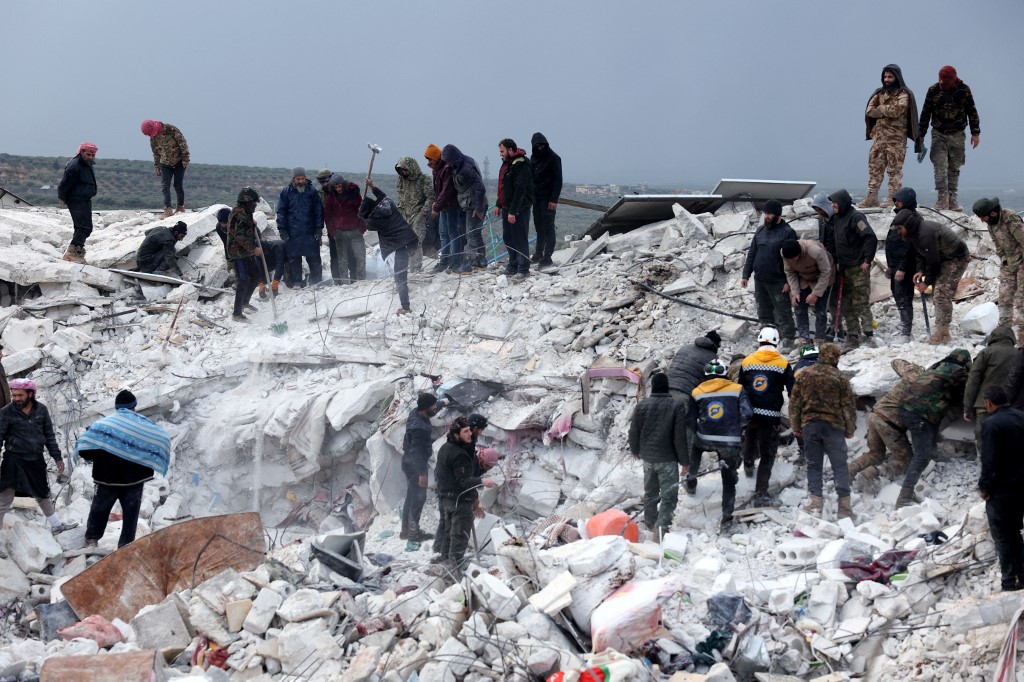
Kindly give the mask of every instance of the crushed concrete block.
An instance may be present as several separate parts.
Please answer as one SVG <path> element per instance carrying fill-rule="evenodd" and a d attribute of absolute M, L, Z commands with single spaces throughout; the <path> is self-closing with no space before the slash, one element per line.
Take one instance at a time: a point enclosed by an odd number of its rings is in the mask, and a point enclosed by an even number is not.
<path fill-rule="evenodd" d="M 228 602 L 256 597 L 256 589 L 254 585 L 242 577 L 233 569 L 228 569 L 207 580 L 196 588 L 194 592 L 200 598 L 217 613 L 223 615 L 225 611 L 225 607 Z"/>
<path fill-rule="evenodd" d="M 576 260 L 579 262 L 590 260 L 599 254 L 604 251 L 610 240 L 610 235 L 606 232 L 589 244 L 585 246 L 582 253 Z"/>
<path fill-rule="evenodd" d="M 433 656 L 437 661 L 446 663 L 449 670 L 459 678 L 463 677 L 476 660 L 476 655 L 464 644 L 456 638 L 453 637 L 448 639 L 445 643 Z"/>
<path fill-rule="evenodd" d="M 788 614 L 792 609 L 794 604 L 795 594 L 795 589 L 788 588 L 779 588 L 771 591 L 768 601 L 767 609 L 771 612 L 777 614 Z"/>
<path fill-rule="evenodd" d="M 514 619 L 522 604 L 519 596 L 506 586 L 504 582 L 486 572 L 482 572 L 472 579 L 471 586 L 474 592 L 481 600 L 486 608 L 496 617 L 502 620 L 509 620 Z"/>
<path fill-rule="evenodd" d="M 822 579 L 841 583 L 850 582 L 850 578 L 846 575 L 840 567 L 840 563 L 847 558 L 850 549 L 848 542 L 844 539 L 828 542 L 818 555 L 816 562 L 818 571 Z"/>
<path fill-rule="evenodd" d="M 5 603 L 17 598 L 22 598 L 29 592 L 31 585 L 25 573 L 13 559 L 0 559 L 0 601 Z"/>
<path fill-rule="evenodd" d="M 70 354 L 77 354 L 89 347 L 93 342 L 93 338 L 89 335 L 73 327 L 62 327 L 55 330 L 49 338 L 54 343 L 65 351 Z"/>
<path fill-rule="evenodd" d="M 721 215 L 716 215 L 713 219 L 713 230 L 715 237 L 720 237 L 746 231 L 750 222 L 750 214 L 745 213 L 737 213 Z"/>
<path fill-rule="evenodd" d="M 669 295 L 677 295 L 694 291 L 700 289 L 698 282 L 691 275 L 684 275 L 663 288 L 662 293 Z"/>
<path fill-rule="evenodd" d="M 693 580 L 706 584 L 711 585 L 722 571 L 723 567 L 721 560 L 713 556 L 705 556 L 695 562 L 691 569 L 691 575 Z"/>
<path fill-rule="evenodd" d="M 676 532 L 670 532 L 662 536 L 661 546 L 663 550 L 679 560 L 684 557 L 689 541 L 689 537 L 684 534 Z"/>
<path fill-rule="evenodd" d="M 25 573 L 34 572 L 42 572 L 46 566 L 62 556 L 63 550 L 48 528 L 29 522 L 17 520 L 8 535 L 9 549 L 9 554 Z"/>
<path fill-rule="evenodd" d="M 710 235 L 704 224 L 696 217 L 688 211 L 681 205 L 677 203 L 671 206 L 676 220 L 680 227 L 680 236 L 685 243 L 691 243 L 695 241 L 703 241 L 708 239 Z"/>
<path fill-rule="evenodd" d="M 528 598 L 529 603 L 540 612 L 551 615 L 572 604 L 571 590 L 578 584 L 576 579 L 569 571 L 565 571 L 551 581 L 541 590 Z"/>
<path fill-rule="evenodd" d="M 308 588 L 303 588 L 297 590 L 285 599 L 277 610 L 277 615 L 287 622 L 299 622 L 327 615 L 330 606 L 338 596 L 336 592 L 324 593 Z"/>
<path fill-rule="evenodd" d="M 2 364 L 4 369 L 9 376 L 13 376 L 27 372 L 40 364 L 43 358 L 43 351 L 37 348 L 32 348 L 9 354 L 5 353 L 2 359 Z"/>
<path fill-rule="evenodd" d="M 367 646 L 352 658 L 349 666 L 341 677 L 339 682 L 366 682 L 372 679 L 380 662 L 382 651 L 380 647 L 374 646 Z M 451 641 L 459 641 L 452 639 Z"/>
<path fill-rule="evenodd" d="M 873 601 L 873 606 L 878 613 L 888 619 L 892 620 L 903 616 L 910 612 L 911 608 L 911 604 L 907 596 L 901 593 L 898 593 L 891 596 L 878 597 Z"/>
<path fill-rule="evenodd" d="M 810 538 L 823 539 L 837 539 L 843 537 L 843 532 L 839 525 L 830 522 L 813 516 L 800 511 L 797 516 L 796 524 L 793 526 L 795 530 Z"/>
<path fill-rule="evenodd" d="M 918 535 L 940 529 L 944 526 L 930 511 L 924 510 L 909 518 L 906 518 L 891 528 L 890 533 L 897 542 L 909 537 Z"/>
<path fill-rule="evenodd" d="M 870 625 L 871 617 L 856 617 L 842 620 L 832 633 L 831 638 L 837 643 L 841 643 L 861 639 Z"/>
<path fill-rule="evenodd" d="M 987 335 L 993 331 L 998 325 L 999 319 L 999 312 L 997 303 L 990 301 L 975 306 L 962 317 L 960 323 L 960 327 L 963 333 L 969 333 Z"/>
<path fill-rule="evenodd" d="M 54 330 L 53 320 L 46 318 L 36 318 L 18 319 L 14 318 L 8 321 L 0 338 L 5 349 L 5 353 L 15 353 L 26 350 L 40 347 L 51 340 Z"/>
<path fill-rule="evenodd" d="M 705 682 L 736 682 L 736 678 L 731 671 L 728 665 L 723 662 L 718 662 L 711 667 L 705 677 Z"/>
<path fill-rule="evenodd" d="M 890 587 L 874 581 L 868 580 L 858 582 L 855 588 L 858 594 L 869 600 L 873 600 L 882 597 L 891 595 L 894 591 Z"/>
<path fill-rule="evenodd" d="M 518 319 L 516 315 L 500 314 L 492 314 L 486 313 L 481 315 L 473 329 L 473 334 L 480 337 L 488 339 L 504 340 L 508 338 L 514 327 Z"/>
<path fill-rule="evenodd" d="M 245 619 L 253 606 L 253 600 L 249 599 L 244 599 L 230 602 L 225 605 L 225 613 L 228 625 L 228 630 L 233 633 L 241 630 Z"/>
<path fill-rule="evenodd" d="M 130 624 L 136 635 L 136 640 L 139 646 L 144 649 L 185 649 L 189 644 L 193 637 L 190 624 L 185 621 L 182 615 L 182 610 L 173 601 L 177 597 L 172 597 L 153 607 L 144 609 L 131 620 Z"/>
<path fill-rule="evenodd" d="M 811 537 L 797 538 L 779 544 L 774 550 L 776 563 L 787 566 L 807 566 L 814 565 L 819 554 L 827 544 L 827 540 Z"/>
<path fill-rule="evenodd" d="M 737 341 L 747 334 L 750 328 L 749 321 L 732 318 L 726 318 L 719 326 L 717 330 L 723 340 L 733 341 Z"/>
<path fill-rule="evenodd" d="M 812 588 L 806 607 L 806 612 L 809 617 L 820 623 L 826 628 L 830 627 L 834 619 L 840 596 L 840 590 L 845 591 L 845 587 L 841 584 L 825 580 Z"/>
<path fill-rule="evenodd" d="M 318 618 L 299 623 L 289 623 L 283 628 L 278 636 L 279 656 L 283 672 L 289 675 L 301 673 L 311 660 L 322 659 L 336 660 L 342 658 L 342 650 L 329 631 L 327 621 L 321 618 Z"/>

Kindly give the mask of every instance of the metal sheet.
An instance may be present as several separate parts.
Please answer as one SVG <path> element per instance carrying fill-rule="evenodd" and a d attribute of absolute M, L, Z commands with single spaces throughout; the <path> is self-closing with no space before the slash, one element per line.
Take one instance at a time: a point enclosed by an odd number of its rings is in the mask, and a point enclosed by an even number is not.
<path fill-rule="evenodd" d="M 751 179 L 721 179 L 713 191 L 725 199 L 724 203 L 735 200 L 749 201 L 759 208 L 766 201 L 773 198 L 785 204 L 803 198 L 815 188 L 817 182 L 811 181 L 790 181 Z"/>
<path fill-rule="evenodd" d="M 196 585 L 230 568 L 239 571 L 252 570 L 265 558 L 266 548 L 263 526 L 258 512 L 208 517 L 182 522 L 151 533 L 112 553 L 67 582 L 61 588 L 63 594 L 75 611 L 83 616 L 97 614 L 111 620 L 119 618 L 127 623 L 143 606 L 159 603 L 170 593 Z"/>
<path fill-rule="evenodd" d="M 617 234 L 630 231 L 644 225 L 674 218 L 673 205 L 678 203 L 689 212 L 696 214 L 714 210 L 724 203 L 723 198 L 716 194 L 650 194 L 623 196 L 611 207 L 586 232 L 595 238 L 605 233 Z"/>

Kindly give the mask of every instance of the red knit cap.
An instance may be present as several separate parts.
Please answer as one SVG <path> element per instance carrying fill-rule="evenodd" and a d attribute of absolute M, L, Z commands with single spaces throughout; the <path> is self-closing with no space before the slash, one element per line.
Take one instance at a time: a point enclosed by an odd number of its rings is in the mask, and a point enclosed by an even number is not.
<path fill-rule="evenodd" d="M 953 66 L 947 65 L 941 68 L 938 75 L 940 80 L 948 80 L 957 78 L 957 71 Z"/>
<path fill-rule="evenodd" d="M 98 151 L 98 147 L 94 143 L 88 142 L 84 142 L 80 144 L 77 154 L 81 154 L 82 152 L 95 153 Z"/>
<path fill-rule="evenodd" d="M 145 120 L 141 125 L 141 130 L 143 134 L 152 137 L 157 135 L 162 131 L 163 125 L 161 122 L 153 120 Z"/>

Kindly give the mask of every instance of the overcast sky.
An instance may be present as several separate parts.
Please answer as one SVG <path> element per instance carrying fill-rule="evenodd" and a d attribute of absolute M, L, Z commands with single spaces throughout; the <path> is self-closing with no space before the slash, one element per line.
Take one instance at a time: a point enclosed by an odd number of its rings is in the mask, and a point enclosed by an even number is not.
<path fill-rule="evenodd" d="M 99 158 L 152 158 L 139 126 L 146 117 L 175 123 L 189 139 L 193 162 L 360 170 L 368 163 L 367 141 L 382 145 L 387 168 L 402 154 L 421 158 L 425 145 L 453 143 L 481 162 L 490 155 L 493 177 L 499 139 L 510 136 L 525 148 L 533 131 L 542 131 L 562 157 L 568 181 L 649 183 L 710 190 L 720 177 L 813 180 L 864 187 L 869 143 L 864 140 L 863 108 L 886 63 L 898 63 L 920 103 L 942 64 L 953 64 L 975 93 L 982 124 L 981 147 L 969 151 L 960 186 L 1022 187 L 1024 172 L 1019 164 L 1024 93 L 1024 49 L 1014 33 L 1024 25 L 1024 3 L 1019 1 L 869 0 L 842 3 L 819 0 L 667 0 L 658 2 L 587 0 L 310 2 L 210 0 L 66 2 L 9 0 L 3 6 L 3 104 L 0 108 L 0 153 L 68 157 L 84 139 L 99 145 Z M 908 154 L 905 184 L 931 188 L 929 161 L 920 165 Z"/>

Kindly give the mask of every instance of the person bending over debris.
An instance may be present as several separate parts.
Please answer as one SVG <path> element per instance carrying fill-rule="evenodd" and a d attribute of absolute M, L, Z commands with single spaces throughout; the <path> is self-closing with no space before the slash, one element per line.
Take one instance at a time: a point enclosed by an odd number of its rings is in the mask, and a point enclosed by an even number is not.
<path fill-rule="evenodd" d="M 796 312 L 797 332 L 799 336 L 798 347 L 802 348 L 810 342 L 809 308 L 813 307 L 815 314 L 815 340 L 822 343 L 827 337 L 828 323 L 827 292 L 834 282 L 835 270 L 833 259 L 821 243 L 814 240 L 786 240 L 781 247 L 785 274 L 789 287 L 791 303 Z"/>
<path fill-rule="evenodd" d="M 90 142 L 85 142 L 80 145 L 75 157 L 71 159 L 65 167 L 63 176 L 58 186 L 58 197 L 61 204 L 67 206 L 74 225 L 74 233 L 72 239 L 63 256 L 63 260 L 86 265 L 85 242 L 93 230 L 91 200 L 97 194 L 97 186 L 93 167 L 98 149 L 96 145 Z"/>
<path fill-rule="evenodd" d="M 746 289 L 750 276 L 754 276 L 754 292 L 759 322 L 763 325 L 777 325 L 786 343 L 793 344 L 796 334 L 790 297 L 791 293 L 784 267 L 783 257 L 780 251 L 782 244 L 788 240 L 797 240 L 797 234 L 789 224 L 781 218 L 782 205 L 778 200 L 770 199 L 764 203 L 764 223 L 757 228 L 748 250 L 742 272 L 741 287 Z"/>
<path fill-rule="evenodd" d="M 779 443 L 779 433 L 784 399 L 783 392 L 792 393 L 794 377 L 791 365 L 778 353 L 779 333 L 774 327 L 764 327 L 757 337 L 759 349 L 742 360 L 739 383 L 747 389 L 753 409 L 753 415 L 744 435 L 742 454 L 745 476 L 754 477 L 754 460 L 760 458 L 757 470 L 754 502 L 755 506 L 767 506 L 771 504 L 768 488 Z"/>
<path fill-rule="evenodd" d="M 718 332 L 713 330 L 694 340 L 693 344 L 680 347 L 666 372 L 668 378 L 670 394 L 688 410 L 693 389 L 705 379 L 704 371 L 709 362 L 716 359 L 722 341 Z M 687 430 L 687 453 L 690 449 L 690 442 L 693 436 L 692 429 Z"/>
<path fill-rule="evenodd" d="M 1024 526 L 1024 498 L 1021 494 L 1021 486 L 1024 482 L 1024 458 L 1020 458 L 1020 445 L 1024 440 L 1024 413 L 1010 406 L 1006 391 L 1000 385 L 988 388 L 984 398 L 989 415 L 982 429 L 981 468 L 978 486 L 980 496 L 986 503 L 986 514 L 1001 568 L 1001 586 L 1004 591 L 1024 589 L 1024 541 L 1020 532 Z"/>
<path fill-rule="evenodd" d="M 736 486 L 740 461 L 741 433 L 748 423 L 753 413 L 747 392 L 743 387 L 726 378 L 727 367 L 716 358 L 709 362 L 704 369 L 705 380 L 692 390 L 686 415 L 689 428 L 693 435 L 690 448 L 686 489 L 688 494 L 694 494 L 697 487 L 697 479 L 704 451 L 715 452 L 719 458 L 723 486 L 721 531 L 726 532 L 732 525 Z"/>
<path fill-rule="evenodd" d="M 3 458 L 0 464 L 0 558 L 7 558 L 3 533 L 3 517 L 11 510 L 15 496 L 32 496 L 50 524 L 52 533 L 56 534 L 77 527 L 78 523 L 65 523 L 60 520 L 50 499 L 46 465 L 43 453 L 45 447 L 53 459 L 59 474 L 64 474 L 65 467 L 57 441 L 48 409 L 36 400 L 37 385 L 29 379 L 16 379 L 10 382 L 12 402 L 0 410 L 0 443 L 3 447 Z"/>
<path fill-rule="evenodd" d="M 248 319 L 244 314 L 245 308 L 256 309 L 248 303 L 261 278 L 262 268 L 258 260 L 263 254 L 262 250 L 259 246 L 256 233 L 257 227 L 254 217 L 255 208 L 259 201 L 259 194 L 252 187 L 245 187 L 239 193 L 236 206 L 229 216 L 227 250 L 229 259 L 233 261 L 237 279 L 233 313 L 233 320 L 246 323 Z"/>
<path fill-rule="evenodd" d="M 104 534 L 113 504 L 119 501 L 123 515 L 122 526 L 118 543 L 118 549 L 134 541 L 145 483 L 153 478 L 155 468 L 162 476 L 167 473 L 171 450 L 170 437 L 164 429 L 148 418 L 134 411 L 137 405 L 137 398 L 129 390 L 121 390 L 115 398 L 115 413 L 92 424 L 79 439 L 76 445 L 75 456 L 92 462 L 92 473 L 95 489 L 85 532 L 86 547 L 95 547 Z"/>
<path fill-rule="evenodd" d="M 474 510 L 478 502 L 478 487 L 494 487 L 493 480 L 478 475 L 476 462 L 477 458 L 473 444 L 472 429 L 466 417 L 459 417 L 453 421 L 449 428 L 446 442 L 439 451 L 436 466 L 438 493 L 448 534 L 447 555 L 441 558 L 448 571 L 456 572 L 468 546 L 473 524 Z"/>
<path fill-rule="evenodd" d="M 986 347 L 979 352 L 972 363 L 965 389 L 963 404 L 963 416 L 966 422 L 974 422 L 977 455 L 981 456 L 982 429 L 988 413 L 984 398 L 989 388 L 1001 384 L 1013 368 L 1017 357 L 1016 338 L 1012 329 L 1005 326 L 998 326 L 988 335 Z"/>
<path fill-rule="evenodd" d="M 407 279 L 409 256 L 418 242 L 415 232 L 405 221 L 394 202 L 381 190 L 375 187 L 370 178 L 366 178 L 367 191 L 359 210 L 359 217 L 363 219 L 368 230 L 377 232 L 382 260 L 386 260 L 389 255 L 394 253 L 394 280 L 398 291 L 401 307 L 397 314 L 407 314 L 411 313 Z M 368 195 L 372 191 L 374 199 Z"/>
<path fill-rule="evenodd" d="M 407 489 L 402 512 L 402 526 L 399 537 L 415 543 L 435 537 L 429 533 L 421 530 L 419 524 L 427 493 L 429 462 L 432 452 L 433 437 L 430 418 L 437 414 L 443 406 L 433 394 L 422 393 L 417 396 L 417 406 L 409 413 L 403 443 L 402 470 L 406 477 Z"/>
<path fill-rule="evenodd" d="M 956 349 L 941 361 L 921 374 L 911 385 L 907 394 L 899 409 L 900 420 L 905 425 L 912 443 L 913 455 L 895 505 L 897 509 L 915 503 L 914 489 L 923 472 L 933 455 L 939 423 L 949 407 L 962 402 L 963 392 L 972 362 L 970 354 L 966 349 Z"/>
<path fill-rule="evenodd" d="M 831 464 L 838 498 L 838 518 L 854 518 L 851 503 L 846 439 L 853 437 L 856 426 L 855 397 L 849 381 L 837 368 L 841 352 L 836 344 L 826 343 L 820 347 L 818 362 L 800 372 L 795 380 L 789 403 L 789 413 L 793 434 L 803 436 L 810 502 L 804 509 L 806 513 L 820 515 L 823 508 L 823 459 L 826 454 Z"/>
<path fill-rule="evenodd" d="M 177 264 L 175 245 L 187 235 L 187 225 L 179 220 L 173 227 L 161 226 L 154 227 L 146 232 L 146 236 L 136 253 L 136 264 L 140 272 L 151 273 L 180 278 L 185 278 Z"/>
<path fill-rule="evenodd" d="M 271 278 L 270 287 L 274 295 L 278 295 L 280 282 L 284 276 L 287 268 L 286 247 L 284 242 L 280 240 L 262 240 L 263 258 Z M 259 297 L 265 300 L 268 296 L 266 292 L 267 285 L 266 276 L 261 267 L 260 274 L 260 280 L 258 284 Z"/>
<path fill-rule="evenodd" d="M 686 407 L 669 393 L 669 379 L 663 372 L 652 376 L 651 395 L 638 404 L 631 423 L 628 438 L 631 453 L 643 462 L 645 496 L 644 501 L 644 522 L 649 531 L 657 530 L 664 534 L 670 530 L 678 500 L 678 489 L 681 474 L 685 474 L 688 463 Z"/>
<path fill-rule="evenodd" d="M 188 144 L 180 130 L 174 125 L 153 120 L 145 120 L 141 125 L 141 132 L 150 138 L 151 149 L 153 154 L 156 176 L 160 177 L 164 204 L 164 219 L 176 213 L 185 213 L 183 179 L 190 160 Z M 173 179 L 178 206 L 173 212 L 171 208 L 170 188 Z"/>

